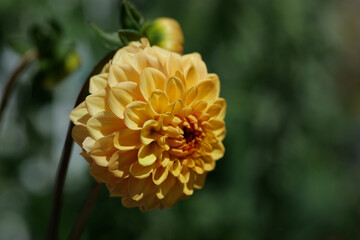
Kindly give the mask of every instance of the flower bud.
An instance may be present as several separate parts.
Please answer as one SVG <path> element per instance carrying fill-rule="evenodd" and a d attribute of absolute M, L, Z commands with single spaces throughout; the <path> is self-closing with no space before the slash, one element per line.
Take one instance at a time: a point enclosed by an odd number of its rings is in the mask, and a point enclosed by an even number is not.
<path fill-rule="evenodd" d="M 183 51 L 184 38 L 182 30 L 180 25 L 175 19 L 162 17 L 164 18 L 158 18 L 153 21 L 145 28 L 144 32 L 146 36 L 147 36 L 149 40 L 151 45 L 156 45 L 170 51 L 176 52 L 181 54 Z"/>

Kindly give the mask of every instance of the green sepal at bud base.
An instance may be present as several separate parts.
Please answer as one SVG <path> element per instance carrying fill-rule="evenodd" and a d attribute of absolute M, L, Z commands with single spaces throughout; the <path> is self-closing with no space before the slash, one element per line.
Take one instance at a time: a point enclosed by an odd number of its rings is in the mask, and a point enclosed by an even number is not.
<path fill-rule="evenodd" d="M 140 32 L 135 30 L 129 29 L 120 29 L 122 30 L 118 30 L 118 35 L 123 43 L 126 44 L 127 44 L 132 41 L 136 41 L 141 39 L 141 38 L 145 36 Z"/>
<path fill-rule="evenodd" d="M 125 45 L 124 44 L 119 37 L 117 32 L 108 33 L 104 31 L 95 24 L 94 23 L 90 23 L 90 25 L 96 34 L 103 42 L 106 47 L 112 49 L 116 49 L 121 47 Z"/>
<path fill-rule="evenodd" d="M 134 7 L 134 5 L 126 1 L 125 1 L 121 4 L 120 9 L 120 22 L 122 29 L 127 29 L 140 30 L 141 27 L 143 23 L 143 18 L 139 11 Z"/>

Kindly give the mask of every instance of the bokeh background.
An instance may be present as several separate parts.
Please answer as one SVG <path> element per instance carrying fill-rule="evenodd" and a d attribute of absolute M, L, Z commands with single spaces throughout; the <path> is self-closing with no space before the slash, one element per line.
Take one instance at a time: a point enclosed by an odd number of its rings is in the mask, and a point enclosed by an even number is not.
<path fill-rule="evenodd" d="M 226 156 L 217 163 L 215 171 L 209 174 L 204 189 L 195 192 L 188 200 L 178 202 L 172 209 L 158 210 L 142 213 L 137 209 L 124 209 L 119 198 L 111 198 L 104 187 L 91 215 L 81 239 L 168 239 L 321 240 L 360 239 L 360 0 L 354 0 L 196 0 L 133 0 L 146 19 L 163 16 L 176 18 L 182 25 L 185 37 L 185 53 L 197 51 L 202 54 L 210 72 L 216 72 L 220 77 L 222 86 L 221 95 L 227 100 L 228 106 L 226 120 L 228 133 L 225 140 Z M 60 48 L 74 48 L 82 60 L 79 68 L 50 90 L 39 89 L 38 79 L 48 77 L 46 72 L 39 76 L 40 63 L 32 64 L 18 81 L 0 125 L 0 240 L 44 239 L 50 211 L 54 179 L 69 121 L 68 117 L 81 86 L 94 65 L 109 51 L 99 40 L 87 24 L 92 20 L 105 30 L 112 31 L 119 28 L 119 0 L 0 0 L 0 90 L 21 60 L 21 55 L 35 44 L 30 30 L 34 24 L 47 28 L 50 19 L 55 19 L 63 30 L 55 38 Z M 60 240 L 66 238 L 94 181 L 88 172 L 87 162 L 79 156 L 80 150 L 77 146 L 73 152 L 66 182 L 64 202 L 59 234 Z M 60 76 L 53 67 L 49 76 Z"/>

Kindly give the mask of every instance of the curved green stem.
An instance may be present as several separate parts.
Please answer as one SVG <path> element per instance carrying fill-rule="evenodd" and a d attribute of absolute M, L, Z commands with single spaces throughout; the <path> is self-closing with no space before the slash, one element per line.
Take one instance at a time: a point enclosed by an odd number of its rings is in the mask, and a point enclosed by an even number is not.
<path fill-rule="evenodd" d="M 74 124 L 70 121 L 64 146 L 61 158 L 59 165 L 56 179 L 51 213 L 47 233 L 47 240 L 53 240 L 57 239 L 57 232 L 60 218 L 60 214 L 62 205 L 62 199 L 65 180 L 70 157 L 72 149 L 73 141 L 71 134 Z M 90 78 L 94 75 L 100 72 L 103 66 L 112 58 L 116 51 L 112 51 L 103 58 L 93 69 L 83 86 L 79 94 L 75 104 L 75 107 L 81 103 L 85 98 L 88 94 L 89 84 Z"/>
<path fill-rule="evenodd" d="M 38 55 L 36 51 L 32 50 L 31 50 L 26 53 L 23 56 L 19 65 L 12 74 L 9 79 L 5 86 L 0 105 L 0 123 L 5 109 L 10 97 L 12 90 L 13 86 L 15 85 L 16 81 L 20 75 L 26 68 L 28 66 L 36 59 Z"/>
<path fill-rule="evenodd" d="M 70 233 L 68 240 L 75 240 L 79 239 L 82 233 L 91 210 L 96 201 L 97 198 L 100 192 L 102 187 L 102 183 L 95 183 L 90 193 L 83 206 L 83 208 L 76 221 Z"/>

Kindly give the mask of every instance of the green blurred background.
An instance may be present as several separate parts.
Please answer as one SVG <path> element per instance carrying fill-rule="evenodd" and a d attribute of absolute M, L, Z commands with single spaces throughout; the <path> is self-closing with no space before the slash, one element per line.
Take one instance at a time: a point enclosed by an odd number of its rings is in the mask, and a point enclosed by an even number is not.
<path fill-rule="evenodd" d="M 168 239 L 321 240 L 360 239 L 360 93 L 360 0 L 226 0 L 152 0 L 133 0 L 135 4 L 147 20 L 162 16 L 176 18 L 182 25 L 185 37 L 185 53 L 200 52 L 210 71 L 220 75 L 222 87 L 221 94 L 228 102 L 226 120 L 228 133 L 225 140 L 226 156 L 217 163 L 215 171 L 209 174 L 205 187 L 187 200 L 178 202 L 172 209 L 158 210 L 142 213 L 137 209 L 124 209 L 119 198 L 109 198 L 108 191 L 104 188 L 91 214 L 82 239 Z M 55 175 L 69 121 L 68 117 L 82 84 L 96 62 L 108 52 L 89 27 L 88 22 L 93 21 L 108 32 L 119 28 L 119 0 L 0 0 L 0 88 L 3 89 L 6 81 L 20 60 L 22 52 L 30 47 L 29 29 L 35 24 L 44 24 L 52 18 L 56 19 L 63 29 L 61 45 L 74 46 L 81 59 L 81 67 L 50 91 L 37 92 L 36 84 L 38 64 L 33 64 L 19 79 L 0 126 L 0 240 L 44 239 L 49 216 Z M 59 234 L 60 240 L 66 238 L 94 181 L 88 173 L 87 163 L 79 155 L 80 150 L 77 146 L 73 152 L 66 182 L 64 202 Z"/>

